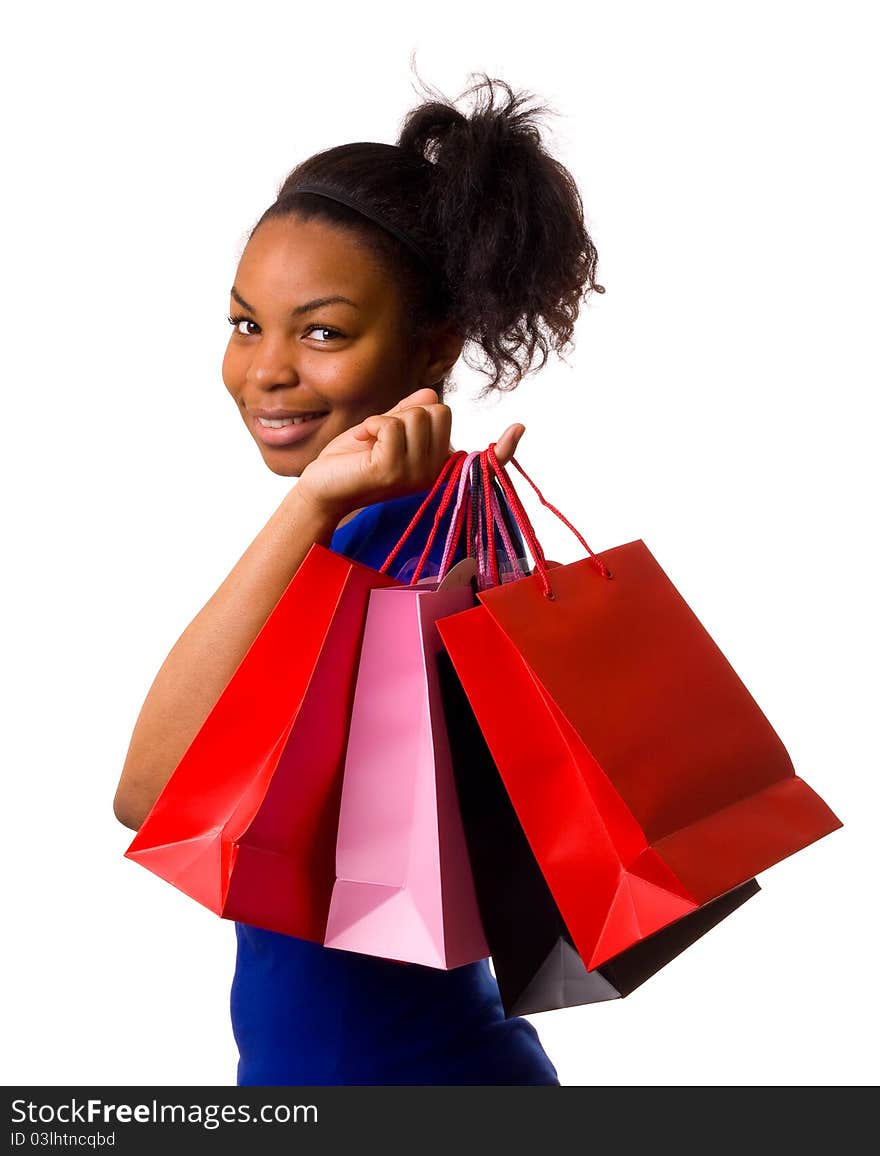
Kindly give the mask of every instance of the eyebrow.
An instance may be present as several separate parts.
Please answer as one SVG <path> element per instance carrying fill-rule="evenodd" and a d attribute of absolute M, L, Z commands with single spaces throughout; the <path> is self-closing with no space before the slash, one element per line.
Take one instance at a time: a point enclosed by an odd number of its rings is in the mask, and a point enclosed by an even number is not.
<path fill-rule="evenodd" d="M 291 316 L 299 316 L 313 311 L 329 304 L 340 303 L 348 304 L 358 310 L 359 306 L 349 298 L 336 294 L 316 298 L 294 308 L 291 312 Z M 232 297 L 244 308 L 252 313 L 256 313 L 255 309 L 243 298 L 233 285 L 230 291 Z"/>

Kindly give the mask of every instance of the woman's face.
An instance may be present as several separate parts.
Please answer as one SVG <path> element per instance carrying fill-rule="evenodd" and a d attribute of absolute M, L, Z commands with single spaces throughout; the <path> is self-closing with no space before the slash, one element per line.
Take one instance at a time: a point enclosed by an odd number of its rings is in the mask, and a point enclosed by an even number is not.
<path fill-rule="evenodd" d="M 279 476 L 298 476 L 333 438 L 367 417 L 385 412 L 413 390 L 436 382 L 448 366 L 439 369 L 429 348 L 411 349 L 406 345 L 403 306 L 398 292 L 367 249 L 348 232 L 324 222 L 287 217 L 266 219 L 251 236 L 240 260 L 231 294 L 232 332 L 222 365 L 222 377 L 268 467 Z M 291 424 L 289 419 L 301 414 L 306 420 Z"/>

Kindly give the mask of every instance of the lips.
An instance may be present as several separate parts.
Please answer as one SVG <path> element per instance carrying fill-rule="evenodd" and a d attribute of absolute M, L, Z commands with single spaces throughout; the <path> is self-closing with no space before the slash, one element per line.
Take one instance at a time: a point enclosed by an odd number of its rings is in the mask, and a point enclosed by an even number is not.
<path fill-rule="evenodd" d="M 287 417 L 310 417 L 314 414 L 324 414 L 328 411 L 325 409 L 259 409 L 255 406 L 246 410 L 253 417 L 265 417 L 267 421 L 282 421 Z"/>
<path fill-rule="evenodd" d="M 264 444 L 275 447 L 296 444 L 310 437 L 329 414 L 325 412 L 310 411 L 260 410 L 251 410 L 250 414 L 252 427 L 258 439 Z M 270 425 L 263 422 L 284 422 L 284 425 Z"/>
<path fill-rule="evenodd" d="M 255 419 L 263 426 L 267 426 L 271 428 L 279 428 L 291 424 L 295 424 L 313 418 L 326 415 L 326 411 L 312 411 L 314 412 L 294 415 L 281 415 L 270 417 L 262 415 L 255 415 Z"/>

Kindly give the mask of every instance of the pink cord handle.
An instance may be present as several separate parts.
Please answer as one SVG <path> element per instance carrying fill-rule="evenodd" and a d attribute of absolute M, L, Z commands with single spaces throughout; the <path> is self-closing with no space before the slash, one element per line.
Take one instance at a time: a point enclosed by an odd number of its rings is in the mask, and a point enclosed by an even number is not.
<path fill-rule="evenodd" d="M 477 495 L 476 509 L 476 524 L 474 530 L 474 540 L 476 564 L 476 570 L 478 578 L 478 590 L 498 583 L 493 581 L 488 556 L 488 543 L 484 543 L 485 512 L 484 499 L 484 490 Z M 480 460 L 484 456 L 480 453 Z"/>
<path fill-rule="evenodd" d="M 456 503 L 447 537 L 438 577 L 438 581 L 442 582 L 446 575 L 451 558 L 459 541 L 464 514 L 464 495 L 470 493 L 471 481 L 470 474 L 471 464 L 478 455 L 479 451 L 473 451 L 464 458 L 459 478 Z"/>
<path fill-rule="evenodd" d="M 517 550 L 513 543 L 501 511 L 496 491 L 493 487 L 491 491 L 493 519 L 496 528 L 501 537 L 504 547 L 513 568 L 513 577 L 517 579 L 528 575 L 520 565 Z"/>

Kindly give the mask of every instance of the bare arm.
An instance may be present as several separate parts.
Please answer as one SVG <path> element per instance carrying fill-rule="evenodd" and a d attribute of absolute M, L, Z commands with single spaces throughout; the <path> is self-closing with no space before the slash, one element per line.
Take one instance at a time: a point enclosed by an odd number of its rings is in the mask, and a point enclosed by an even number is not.
<path fill-rule="evenodd" d="M 328 545 L 337 524 L 337 517 L 299 494 L 299 487 L 293 487 L 223 582 L 179 638 L 156 675 L 139 714 L 129 746 L 113 805 L 116 818 L 130 829 L 138 829 L 241 660 L 314 542 Z"/>
<path fill-rule="evenodd" d="M 332 440 L 308 467 L 215 593 L 181 635 L 154 679 L 136 722 L 114 800 L 114 814 L 127 828 L 138 829 L 313 543 L 328 545 L 338 523 L 351 511 L 370 503 L 431 487 L 450 451 L 451 410 L 438 402 L 435 390 L 421 387 L 383 415 L 375 415 Z M 500 464 L 511 457 L 524 427 L 517 425 L 507 428 L 495 447 Z"/>

